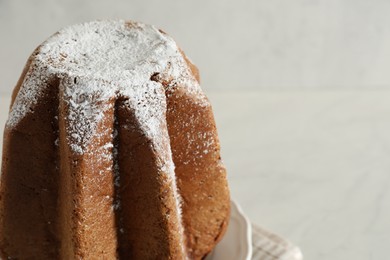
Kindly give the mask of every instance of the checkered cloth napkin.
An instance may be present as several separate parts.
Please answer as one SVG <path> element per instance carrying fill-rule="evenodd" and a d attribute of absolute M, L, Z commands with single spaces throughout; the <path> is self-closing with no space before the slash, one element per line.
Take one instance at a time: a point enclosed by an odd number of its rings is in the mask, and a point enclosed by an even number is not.
<path fill-rule="evenodd" d="M 302 254 L 299 248 L 294 245 L 290 242 L 279 236 L 261 228 L 253 224 L 252 225 L 252 241 L 253 249 L 252 260 L 303 260 Z"/>

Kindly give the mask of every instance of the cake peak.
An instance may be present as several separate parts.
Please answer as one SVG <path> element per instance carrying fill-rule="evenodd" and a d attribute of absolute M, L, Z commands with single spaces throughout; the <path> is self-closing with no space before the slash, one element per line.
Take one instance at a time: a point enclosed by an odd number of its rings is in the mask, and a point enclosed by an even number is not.
<path fill-rule="evenodd" d="M 165 93 L 167 87 L 179 85 L 195 93 L 201 93 L 200 87 L 193 76 L 185 59 L 173 39 L 153 26 L 136 22 L 105 20 L 85 23 L 64 28 L 52 36 L 36 49 L 28 62 L 26 74 L 22 75 L 23 82 L 15 94 L 8 121 L 7 126 L 14 127 L 29 113 L 34 110 L 34 107 L 46 92 L 47 88 L 58 88 L 73 111 L 74 119 L 82 115 L 82 127 L 75 125 L 78 134 L 75 134 L 75 150 L 81 153 L 83 149 L 77 145 L 85 138 L 93 135 L 95 127 L 101 118 L 100 111 L 91 111 L 93 102 L 104 103 L 108 100 L 125 99 L 134 104 L 141 103 L 147 104 L 145 109 L 141 108 L 136 112 L 141 124 L 164 117 Z M 152 135 L 158 130 L 149 129 L 148 133 Z M 154 99 L 158 100 L 157 105 L 150 106 Z M 167 83 L 162 86 L 161 82 Z"/>
<path fill-rule="evenodd" d="M 174 59 L 181 56 L 175 42 L 168 36 L 153 26 L 135 22 L 106 20 L 104 21 L 97 21 L 80 24 L 67 27 L 61 30 L 48 39 L 39 49 L 36 58 L 48 65 L 58 73 L 64 73 L 68 75 L 85 77 L 98 78 L 108 80 L 115 80 L 119 78 L 130 80 L 137 85 L 142 84 L 142 82 L 137 82 L 145 79 L 145 74 L 151 74 L 148 78 L 154 73 L 166 68 L 170 59 Z"/>

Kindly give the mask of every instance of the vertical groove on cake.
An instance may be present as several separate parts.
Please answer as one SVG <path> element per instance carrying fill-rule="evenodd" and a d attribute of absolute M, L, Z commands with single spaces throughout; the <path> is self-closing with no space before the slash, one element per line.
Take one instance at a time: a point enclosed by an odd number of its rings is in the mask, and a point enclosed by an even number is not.
<path fill-rule="evenodd" d="M 60 104 L 60 147 L 63 155 L 61 165 L 62 186 L 60 194 L 62 226 L 61 237 L 63 238 L 61 251 L 63 259 L 85 258 L 83 259 L 116 258 L 117 237 L 115 227 L 115 216 L 113 208 L 114 192 L 114 181 L 112 149 L 113 145 L 112 129 L 114 124 L 114 98 L 109 99 L 97 92 L 86 93 L 84 92 L 78 93 L 71 88 L 77 87 L 84 88 L 81 84 L 85 84 L 82 79 L 64 78 L 61 85 Z M 92 127 L 96 127 L 96 134 L 89 137 L 88 142 L 84 142 L 82 147 L 79 143 L 80 132 L 86 127 Z M 82 153 L 75 153 L 71 151 L 76 146 L 82 148 Z M 86 113 L 101 114 L 101 116 L 91 117 Z M 86 125 L 76 127 L 81 122 Z M 88 104 L 87 108 L 84 104 Z"/>
<path fill-rule="evenodd" d="M 118 137 L 118 157 L 120 177 L 120 186 L 115 188 L 119 189 L 120 205 L 118 212 L 122 230 L 119 230 L 119 245 L 118 250 L 120 259 L 186 259 L 181 242 L 181 223 L 178 217 L 173 189 L 172 180 L 169 171 L 174 169 L 165 168 L 164 165 L 173 163 L 160 154 L 153 138 L 146 135 L 136 116 L 137 111 L 136 104 L 132 104 L 129 100 L 118 100 L 117 105 Z M 159 141 L 165 146 L 169 140 L 164 134 Z M 157 125 L 158 129 L 165 126 Z"/>
<path fill-rule="evenodd" d="M 113 146 L 112 150 L 113 164 L 113 170 L 114 180 L 113 178 L 114 194 L 113 204 L 112 206 L 115 216 L 115 224 L 117 241 L 116 254 L 116 259 L 121 259 L 120 255 L 122 250 L 121 251 L 121 246 L 124 242 L 123 232 L 124 234 L 123 218 L 121 212 L 121 200 L 120 191 L 121 183 L 118 153 L 119 151 L 119 133 L 118 112 L 118 108 L 120 101 L 116 98 L 114 108 L 114 121 L 112 134 L 113 138 Z"/>
<path fill-rule="evenodd" d="M 59 188 L 59 195 L 58 202 L 59 200 L 58 215 L 59 221 L 58 232 L 61 239 L 60 252 L 60 259 L 71 259 L 75 254 L 73 246 L 73 222 L 72 224 L 74 208 L 74 192 L 71 173 L 72 169 L 72 159 L 71 152 L 67 144 L 66 123 L 67 115 L 66 117 L 67 106 L 65 99 L 64 88 L 63 84 L 60 84 L 58 93 L 59 105 L 59 113 L 58 117 L 59 131 L 59 141 L 58 141 L 60 157 L 60 169 L 59 173 L 61 186 Z"/>

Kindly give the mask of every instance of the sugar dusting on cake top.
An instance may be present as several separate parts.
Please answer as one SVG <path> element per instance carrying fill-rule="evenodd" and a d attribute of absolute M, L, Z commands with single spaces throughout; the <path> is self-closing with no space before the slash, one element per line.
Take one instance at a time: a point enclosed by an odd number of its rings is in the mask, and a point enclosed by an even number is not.
<path fill-rule="evenodd" d="M 170 60 L 175 60 L 180 56 L 175 42 L 168 36 L 153 26 L 134 22 L 116 21 L 97 21 L 73 26 L 64 29 L 47 40 L 40 48 L 36 58 L 42 61 L 49 61 L 50 66 L 59 72 L 68 73 L 66 74 L 110 80 L 126 79 L 131 80 L 133 84 L 140 85 L 145 81 L 145 75 L 148 80 L 151 73 L 166 68 Z M 179 76 L 181 68 L 176 67 L 177 70 L 172 70 L 173 76 Z"/>
<path fill-rule="evenodd" d="M 74 112 L 69 114 L 69 120 L 74 121 L 70 126 L 74 139 L 72 143 L 74 152 L 82 153 L 86 142 L 94 132 L 95 125 L 101 118 L 106 108 L 97 105 L 111 98 L 124 98 L 129 99 L 129 104 L 139 104 L 134 107 L 136 115 L 147 134 L 155 137 L 159 135 L 159 128 L 156 124 L 161 121 L 166 107 L 165 92 L 161 84 L 152 80 L 151 77 L 156 74 L 170 82 L 172 86 L 180 85 L 188 91 L 199 93 L 199 103 L 203 102 L 203 95 L 188 67 L 174 40 L 153 26 L 135 22 L 117 21 L 96 21 L 72 26 L 61 30 L 46 41 L 33 53 L 31 63 L 20 90 L 11 109 L 7 126 L 12 127 L 17 125 L 19 121 L 32 111 L 34 106 L 41 99 L 45 88 L 53 78 L 59 79 L 64 98 Z"/>

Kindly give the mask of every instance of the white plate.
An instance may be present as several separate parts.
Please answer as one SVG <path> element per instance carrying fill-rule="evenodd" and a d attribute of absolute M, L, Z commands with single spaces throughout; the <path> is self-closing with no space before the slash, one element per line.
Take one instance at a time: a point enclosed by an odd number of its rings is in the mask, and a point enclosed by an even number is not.
<path fill-rule="evenodd" d="M 251 225 L 248 218 L 244 214 L 238 204 L 231 200 L 231 211 L 230 220 L 227 231 L 222 239 L 211 253 L 207 257 L 205 260 L 250 260 L 252 256 L 252 230 Z"/>

